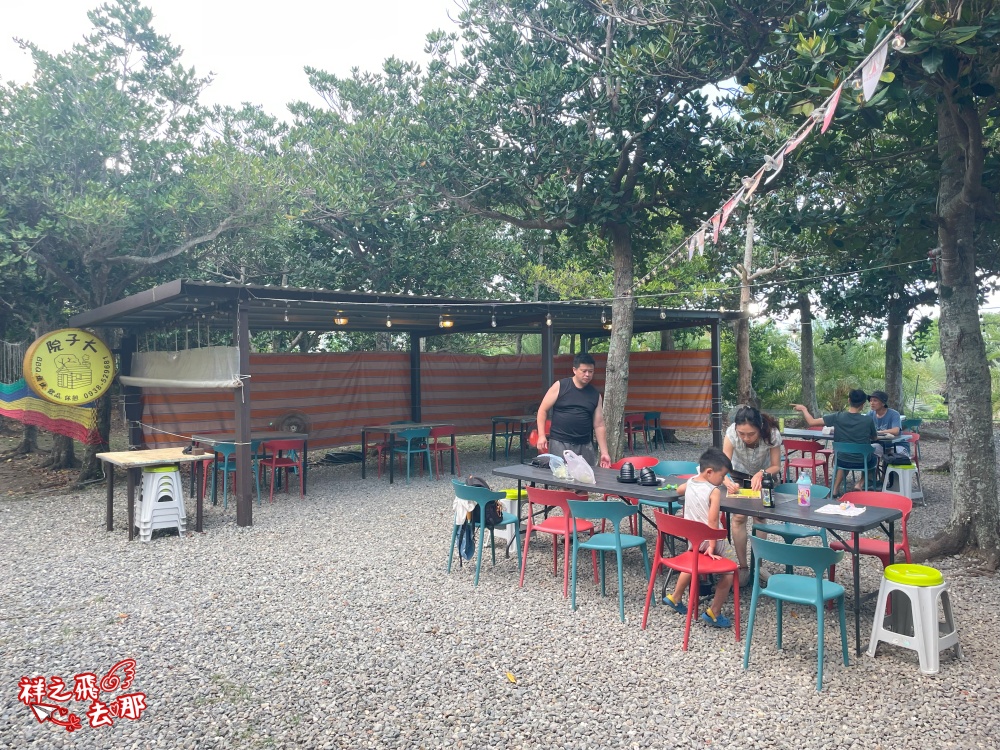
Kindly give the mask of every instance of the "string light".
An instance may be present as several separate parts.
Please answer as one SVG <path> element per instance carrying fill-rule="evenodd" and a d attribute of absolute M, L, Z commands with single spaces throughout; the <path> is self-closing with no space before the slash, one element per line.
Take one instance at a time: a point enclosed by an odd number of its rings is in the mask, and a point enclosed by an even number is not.
<path fill-rule="evenodd" d="M 492 329 L 497 327 L 497 322 L 495 312 L 495 308 L 494 308 L 491 314 L 491 325 Z"/>
<path fill-rule="evenodd" d="M 386 327 L 391 329 L 392 325 L 391 316 L 387 314 L 386 319 Z"/>
<path fill-rule="evenodd" d="M 546 318 L 546 326 L 547 326 L 551 327 L 553 321 L 551 313 L 547 313 Z"/>
<path fill-rule="evenodd" d="M 289 321 L 288 311 L 286 307 L 283 318 L 285 323 L 288 323 Z"/>
<path fill-rule="evenodd" d="M 445 316 L 441 315 L 439 318 L 439 328 L 451 328 L 454 324 L 454 320 Z"/>
<path fill-rule="evenodd" d="M 344 326 L 348 324 L 349 319 L 342 311 L 338 310 L 333 320 L 336 325 L 340 326 Z"/>
<path fill-rule="evenodd" d="M 659 316 L 662 320 L 666 318 L 666 314 L 665 310 L 661 307 L 659 309 Z"/>
<path fill-rule="evenodd" d="M 894 50 L 899 51 L 906 47 L 906 41 L 904 37 L 900 34 L 896 34 L 891 41 L 891 45 Z"/>
<path fill-rule="evenodd" d="M 606 312 L 602 309 L 601 316 L 601 322 L 603 326 L 607 323 L 607 319 Z"/>

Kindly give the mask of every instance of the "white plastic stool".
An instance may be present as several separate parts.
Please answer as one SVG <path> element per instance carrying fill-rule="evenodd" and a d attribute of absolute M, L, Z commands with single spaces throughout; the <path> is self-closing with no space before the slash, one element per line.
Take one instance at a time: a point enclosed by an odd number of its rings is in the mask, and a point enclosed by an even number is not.
<path fill-rule="evenodd" d="M 936 674 L 939 670 L 939 652 L 954 646 L 956 658 L 962 656 L 950 600 L 949 586 L 939 571 L 924 565 L 898 564 L 886 567 L 880 588 L 868 652 L 868 656 L 875 657 L 878 643 L 882 641 L 905 648 L 917 651 L 921 673 Z M 885 616 L 886 606 L 891 596 L 892 614 Z M 944 615 L 944 622 L 939 621 L 938 612 L 939 602 Z"/>
<path fill-rule="evenodd" d="M 887 465 L 882 490 L 889 491 L 906 496 L 912 501 L 922 500 L 924 496 L 917 469 L 914 465 L 902 466 Z M 897 487 L 891 491 L 887 489 L 890 483 L 891 474 L 896 474 Z M 916 478 L 916 489 L 914 489 L 914 478 Z"/>
<path fill-rule="evenodd" d="M 179 536 L 184 534 L 186 517 L 180 473 L 177 467 L 147 467 L 143 472 L 143 479 L 135 514 L 139 535 L 141 541 L 150 541 L 153 530 L 163 528 L 177 528 Z"/>

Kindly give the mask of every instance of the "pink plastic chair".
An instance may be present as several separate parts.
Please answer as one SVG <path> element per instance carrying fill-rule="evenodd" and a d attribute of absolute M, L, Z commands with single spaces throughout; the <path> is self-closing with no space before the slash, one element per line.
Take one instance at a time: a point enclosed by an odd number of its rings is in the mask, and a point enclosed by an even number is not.
<path fill-rule="evenodd" d="M 303 473 L 301 454 L 304 444 L 303 440 L 289 439 L 267 441 L 263 443 L 262 449 L 265 455 L 259 462 L 261 471 L 271 468 L 269 502 L 273 502 L 275 475 L 279 470 L 285 470 L 285 486 L 286 494 L 289 490 L 288 469 L 296 468 L 300 485 L 300 496 L 304 496 Z M 281 452 L 294 451 L 296 457 L 278 456 Z"/>
<path fill-rule="evenodd" d="M 824 456 L 820 458 L 823 447 L 818 441 L 787 439 L 782 442 L 785 448 L 784 469 L 786 481 L 791 482 L 796 480 L 801 470 L 809 470 L 814 482 L 818 477 L 817 469 L 821 466 L 824 470 L 824 484 L 829 487 L 829 474 L 828 457 Z M 798 457 L 791 457 L 791 453 L 800 453 Z M 791 469 L 795 469 L 795 477 L 791 473 Z"/>
<path fill-rule="evenodd" d="M 645 418 L 643 414 L 635 414 L 624 417 L 624 427 L 628 450 L 634 452 L 636 443 L 639 436 L 643 439 L 645 449 L 648 451 L 648 442 L 646 437 L 645 424 Z"/>
<path fill-rule="evenodd" d="M 631 463 L 635 470 L 636 477 L 638 477 L 639 471 L 643 468 L 649 468 L 653 467 L 659 463 L 659 459 L 651 456 L 634 456 L 623 458 L 611 465 L 610 468 L 618 471 L 624 463 Z M 637 534 L 637 527 L 636 518 L 634 515 L 630 520 L 630 533 Z M 637 498 L 623 497 L 621 499 L 632 505 L 638 505 Z M 618 498 L 618 496 L 612 496 L 606 494 L 603 498 L 605 501 Z M 605 522 L 602 521 L 602 534 L 605 530 Z"/>
<path fill-rule="evenodd" d="M 567 501 L 571 499 L 578 500 L 582 497 L 570 491 L 551 490 L 534 487 L 527 487 L 528 513 L 524 539 L 519 585 L 523 588 L 527 561 L 532 530 L 553 535 L 553 574 L 558 576 L 558 542 L 561 535 L 564 545 L 564 598 L 568 597 L 570 540 L 574 523 L 577 533 L 594 533 L 595 525 L 589 520 L 573 519 Z M 563 515 L 549 515 L 539 523 L 535 523 L 531 505 L 540 505 L 550 509 L 560 509 Z M 592 559 L 595 583 L 598 582 L 597 553 L 592 551 Z"/>
<path fill-rule="evenodd" d="M 687 650 L 692 619 L 699 607 L 700 576 L 711 574 L 736 574 L 738 567 L 737 563 L 725 558 L 712 559 L 707 555 L 698 551 L 703 542 L 725 539 L 727 535 L 726 529 L 714 529 L 701 522 L 670 515 L 658 509 L 653 512 L 657 530 L 656 547 L 647 592 L 641 627 L 645 629 L 658 573 L 661 567 L 692 574 L 687 607 L 686 623 L 683 640 L 683 650 Z M 688 550 L 673 557 L 665 557 L 663 547 L 664 534 L 687 539 Z M 739 583 L 734 580 L 732 588 L 734 599 L 734 624 L 736 642 L 740 641 Z"/>
<path fill-rule="evenodd" d="M 446 425 L 432 428 L 429 435 L 430 442 L 428 446 L 434 460 L 435 479 L 440 479 L 443 472 L 443 465 L 444 454 L 448 452 L 452 453 L 455 463 L 456 472 L 461 475 L 457 446 L 452 438 L 455 430 L 454 425 Z M 448 438 L 447 443 L 440 438 Z"/>

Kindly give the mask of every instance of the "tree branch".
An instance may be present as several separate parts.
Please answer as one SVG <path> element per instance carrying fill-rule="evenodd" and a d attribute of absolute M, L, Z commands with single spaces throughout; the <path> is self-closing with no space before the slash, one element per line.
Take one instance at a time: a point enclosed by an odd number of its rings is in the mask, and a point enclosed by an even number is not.
<path fill-rule="evenodd" d="M 192 239 L 173 249 L 151 256 L 136 256 L 132 255 L 114 256 L 107 258 L 105 262 L 123 264 L 128 263 L 147 267 L 152 265 L 156 265 L 165 261 L 183 254 L 193 248 L 216 239 L 219 235 L 228 230 L 239 226 L 236 221 L 237 215 L 233 214 L 227 217 L 211 231 Z"/>

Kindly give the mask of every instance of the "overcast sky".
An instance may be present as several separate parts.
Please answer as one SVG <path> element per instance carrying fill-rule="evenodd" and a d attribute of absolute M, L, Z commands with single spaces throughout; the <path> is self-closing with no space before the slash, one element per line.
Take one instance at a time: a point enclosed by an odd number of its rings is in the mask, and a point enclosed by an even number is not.
<path fill-rule="evenodd" d="M 203 103 L 238 105 L 245 101 L 263 105 L 267 111 L 288 120 L 287 102 L 302 100 L 319 103 L 309 87 L 303 69 L 306 65 L 344 76 L 355 66 L 367 70 L 378 70 L 388 56 L 423 62 L 424 37 L 433 29 L 456 29 L 447 16 L 458 17 L 456 0 L 282 0 L 252 3 L 229 0 L 144 0 L 154 13 L 154 28 L 184 50 L 183 62 L 201 74 L 214 73 L 214 81 L 204 95 Z M 101 4 L 101 0 L 0 0 L 0 76 L 5 81 L 29 81 L 33 70 L 29 56 L 19 48 L 12 38 L 24 38 L 53 53 L 67 50 L 92 29 L 86 13 Z"/>

